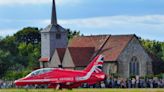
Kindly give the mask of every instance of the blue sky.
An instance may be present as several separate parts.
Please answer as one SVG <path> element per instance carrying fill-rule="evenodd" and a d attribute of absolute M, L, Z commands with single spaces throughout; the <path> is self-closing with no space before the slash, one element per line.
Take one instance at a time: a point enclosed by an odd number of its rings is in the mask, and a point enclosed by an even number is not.
<path fill-rule="evenodd" d="M 82 33 L 87 35 L 100 34 L 135 34 L 143 38 L 148 39 L 155 40 L 164 41 L 164 0 L 56 0 L 57 4 L 57 9 L 58 23 L 64 27 L 69 28 L 73 30 L 78 30 Z M 0 0 L 0 36 L 12 35 L 12 34 L 21 29 L 24 27 L 28 27 L 29 26 L 43 28 L 47 26 L 50 22 L 51 12 L 51 0 Z"/>

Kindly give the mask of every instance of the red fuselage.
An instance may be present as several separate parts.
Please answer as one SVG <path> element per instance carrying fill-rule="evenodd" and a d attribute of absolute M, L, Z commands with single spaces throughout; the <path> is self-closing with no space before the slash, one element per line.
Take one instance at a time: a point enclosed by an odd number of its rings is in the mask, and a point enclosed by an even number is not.
<path fill-rule="evenodd" d="M 98 58 L 97 56 L 97 59 L 90 64 L 90 66 L 88 66 L 88 71 L 87 69 L 85 70 L 79 71 L 81 70 L 73 70 L 57 68 L 48 68 L 50 69 L 45 68 L 37 70 L 31 73 L 25 77 L 15 81 L 15 84 L 18 86 L 35 85 L 48 85 L 48 87 L 52 87 L 55 88 L 59 83 L 62 88 L 75 88 L 80 86 L 85 83 L 91 85 L 104 80 L 105 78 L 105 74 L 101 71 L 97 72 L 97 71 L 95 72 L 96 69 L 99 70 L 101 69 L 98 69 L 96 64 L 103 66 L 101 62 L 96 62 Z"/>

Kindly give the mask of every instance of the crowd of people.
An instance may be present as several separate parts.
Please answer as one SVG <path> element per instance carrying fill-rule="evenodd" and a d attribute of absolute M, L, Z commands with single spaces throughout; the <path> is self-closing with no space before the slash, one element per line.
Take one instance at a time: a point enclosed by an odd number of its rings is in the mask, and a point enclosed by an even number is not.
<path fill-rule="evenodd" d="M 14 88 L 14 84 L 13 81 L 6 81 L 0 80 L 0 86 L 1 90 L 3 88 Z"/>
<path fill-rule="evenodd" d="M 139 78 L 132 78 L 128 79 L 118 78 L 110 78 L 106 79 L 106 80 L 91 86 L 89 86 L 86 84 L 85 84 L 81 87 L 87 88 L 91 88 L 89 87 L 94 88 L 164 88 L 164 79 L 160 79 L 156 78 L 151 79 L 145 78 L 147 79 Z"/>
<path fill-rule="evenodd" d="M 90 86 L 86 83 L 85 83 L 80 87 L 85 88 L 164 88 L 164 79 L 154 78 L 149 79 L 147 78 L 143 79 L 145 78 L 131 78 L 127 79 L 119 78 L 107 78 L 107 79 L 99 83 L 95 84 L 91 86 Z M 0 88 L 14 88 L 15 86 L 13 82 L 14 81 L 4 81 L 0 80 Z"/>

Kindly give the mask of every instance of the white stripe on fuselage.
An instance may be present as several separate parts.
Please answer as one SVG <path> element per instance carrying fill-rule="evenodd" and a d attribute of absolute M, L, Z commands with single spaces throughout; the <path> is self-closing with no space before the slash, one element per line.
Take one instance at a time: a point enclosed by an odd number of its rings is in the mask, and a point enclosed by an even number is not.
<path fill-rule="evenodd" d="M 66 81 L 73 81 L 75 79 L 73 77 L 69 77 L 67 78 L 60 78 L 46 79 L 41 79 L 27 80 L 18 80 L 15 82 L 41 82 L 39 83 L 46 82 L 52 82 L 57 81 L 55 82 Z"/>
<path fill-rule="evenodd" d="M 98 66 L 99 66 L 101 65 L 97 63 L 100 62 L 104 62 L 100 59 L 103 57 L 99 57 L 97 61 L 96 60 L 97 65 L 94 65 L 91 69 L 85 76 L 81 77 L 77 77 L 76 79 L 77 81 L 81 81 L 88 80 L 91 76 L 94 71 L 95 71 Z"/>

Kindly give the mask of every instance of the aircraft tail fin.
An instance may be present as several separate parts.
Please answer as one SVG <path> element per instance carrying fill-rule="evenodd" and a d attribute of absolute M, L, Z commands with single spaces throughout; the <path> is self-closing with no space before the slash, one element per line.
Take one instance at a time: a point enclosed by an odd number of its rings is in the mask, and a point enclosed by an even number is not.
<path fill-rule="evenodd" d="M 104 57 L 101 55 L 99 55 L 95 57 L 92 61 L 84 70 L 84 71 L 89 72 L 93 72 L 98 73 L 102 72 L 103 65 L 104 61 Z"/>
<path fill-rule="evenodd" d="M 90 78 L 92 74 L 92 73 L 96 72 L 94 73 L 102 73 L 102 69 L 104 60 L 102 59 L 104 59 L 102 55 L 99 55 L 95 57 L 92 61 L 83 71 L 87 72 L 85 76 L 81 77 L 79 77 L 76 79 L 80 81 L 81 80 L 86 80 Z"/>

